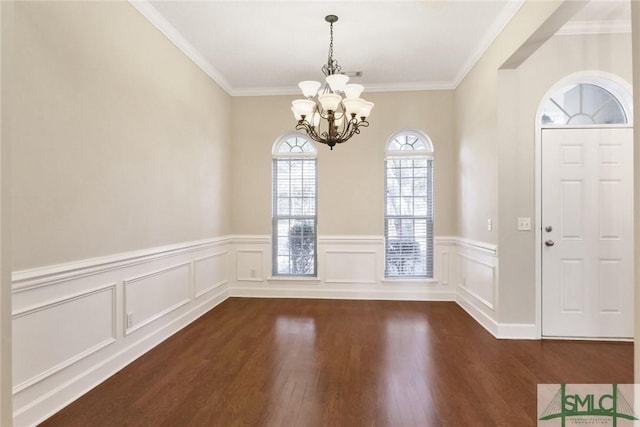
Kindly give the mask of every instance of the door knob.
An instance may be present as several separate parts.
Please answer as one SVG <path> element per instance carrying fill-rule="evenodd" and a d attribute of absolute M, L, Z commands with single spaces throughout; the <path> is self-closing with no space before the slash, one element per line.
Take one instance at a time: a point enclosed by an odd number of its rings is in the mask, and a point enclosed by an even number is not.
<path fill-rule="evenodd" d="M 546 232 L 551 232 L 553 230 L 552 226 L 546 226 L 545 229 Z"/>
<path fill-rule="evenodd" d="M 545 245 L 549 247 L 554 245 L 555 244 L 553 240 L 546 240 L 545 243 Z"/>

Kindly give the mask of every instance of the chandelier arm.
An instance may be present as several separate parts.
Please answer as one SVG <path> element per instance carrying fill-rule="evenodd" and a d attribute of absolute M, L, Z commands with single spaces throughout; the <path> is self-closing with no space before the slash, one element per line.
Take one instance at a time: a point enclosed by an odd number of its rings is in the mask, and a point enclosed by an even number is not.
<path fill-rule="evenodd" d="M 348 141 L 353 135 L 360 133 L 362 127 L 368 127 L 369 123 L 362 117 L 358 118 L 347 113 L 347 109 L 340 94 L 342 89 L 334 90 L 328 80 L 323 89 L 317 93 L 317 97 L 307 94 L 301 83 L 299 84 L 308 100 L 295 100 L 292 109 L 297 117 L 301 117 L 296 126 L 296 130 L 303 131 L 314 141 L 328 145 L 332 150 L 335 145 Z M 338 17 L 334 15 L 328 15 L 324 18 L 330 25 L 330 40 L 327 61 L 321 68 L 324 75 L 328 77 L 340 73 L 341 68 L 333 57 L 334 43 L 333 24 L 338 21 Z M 320 101 L 320 96 L 334 94 L 327 98 L 325 105 L 336 105 L 335 110 L 324 110 Z M 339 77 L 332 77 L 332 82 L 338 86 L 346 84 L 347 77 L 344 82 Z M 367 103 L 367 116 L 371 110 L 373 103 Z M 301 111 L 310 111 L 307 116 Z M 304 87 L 309 88 L 308 83 Z"/>

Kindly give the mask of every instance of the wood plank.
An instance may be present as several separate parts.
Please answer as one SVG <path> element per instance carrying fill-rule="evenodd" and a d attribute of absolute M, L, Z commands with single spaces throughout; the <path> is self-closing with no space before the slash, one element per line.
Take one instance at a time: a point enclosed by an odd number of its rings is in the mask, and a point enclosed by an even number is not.
<path fill-rule="evenodd" d="M 240 299 L 232 297 L 42 424 L 47 427 L 100 426 L 341 426 L 356 427 L 536 425 L 536 384 L 541 383 L 633 383 L 633 345 L 629 343 L 565 341 L 496 340 L 453 302 L 430 302 L 263 299 Z"/>

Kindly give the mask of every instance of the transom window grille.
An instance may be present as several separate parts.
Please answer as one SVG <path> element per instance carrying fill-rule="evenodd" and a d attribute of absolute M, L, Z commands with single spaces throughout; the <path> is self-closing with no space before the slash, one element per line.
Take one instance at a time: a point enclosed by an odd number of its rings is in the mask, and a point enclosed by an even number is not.
<path fill-rule="evenodd" d="M 542 125 L 587 125 L 610 124 L 625 124 L 629 122 L 621 103 L 612 93 L 597 85 L 585 83 L 580 83 L 567 86 L 553 94 L 545 103 L 542 118 Z"/>
<path fill-rule="evenodd" d="M 272 270 L 274 276 L 316 276 L 317 252 L 317 158 L 317 151 L 314 143 L 300 134 L 289 134 L 279 139 L 274 145 L 272 171 L 273 178 L 272 189 Z"/>
<path fill-rule="evenodd" d="M 433 278 L 433 146 L 427 135 L 417 131 L 403 131 L 394 135 L 387 144 L 385 164 L 385 277 L 393 277 Z"/>

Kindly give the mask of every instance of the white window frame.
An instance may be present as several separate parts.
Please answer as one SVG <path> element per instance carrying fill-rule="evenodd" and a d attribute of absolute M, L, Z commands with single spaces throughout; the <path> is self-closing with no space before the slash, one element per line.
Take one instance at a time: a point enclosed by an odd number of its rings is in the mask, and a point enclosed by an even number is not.
<path fill-rule="evenodd" d="M 317 158 L 317 148 L 314 142 L 300 132 L 292 132 L 283 135 L 274 142 L 272 150 L 272 277 L 317 277 Z M 277 180 L 278 162 L 287 162 L 301 160 L 306 164 L 312 163 L 315 170 L 313 188 L 313 215 L 291 214 L 290 210 L 288 214 L 278 213 L 278 203 Z M 280 271 L 279 264 L 279 257 L 283 256 L 280 250 L 280 240 L 283 236 L 278 236 L 278 222 L 283 221 L 295 221 L 298 220 L 303 221 L 308 224 L 309 220 L 313 225 L 312 243 L 313 247 L 313 256 L 311 260 L 304 258 L 300 262 L 313 262 L 312 272 L 302 273 L 295 271 L 291 272 L 292 266 L 290 259 L 289 263 L 289 272 Z M 308 151 L 297 150 L 301 140 Z M 291 141 L 295 141 L 298 145 L 291 146 Z M 287 256 L 292 257 L 291 247 Z M 290 195 L 282 198 L 294 199 Z M 298 198 L 302 202 L 303 196 Z"/>
<path fill-rule="evenodd" d="M 434 191 L 433 181 L 434 153 L 432 141 L 426 133 L 415 129 L 403 129 L 393 134 L 388 140 L 385 148 L 384 181 L 384 207 L 385 267 L 384 271 L 385 279 L 434 279 Z M 426 172 L 427 184 L 427 194 L 417 197 L 426 198 L 426 215 L 390 215 L 388 207 L 389 199 L 389 162 L 393 160 L 427 160 Z M 416 274 L 410 272 L 406 273 L 397 273 L 397 261 L 404 262 L 402 257 L 392 255 L 391 241 L 399 239 L 390 239 L 389 221 L 393 218 L 414 221 L 426 221 L 426 236 L 423 249 L 421 246 L 418 256 L 423 257 L 425 262 L 424 273 Z M 421 142 L 422 146 L 417 149 L 393 149 L 394 141 L 406 137 L 411 138 Z M 411 194 L 412 198 L 417 196 Z"/>

